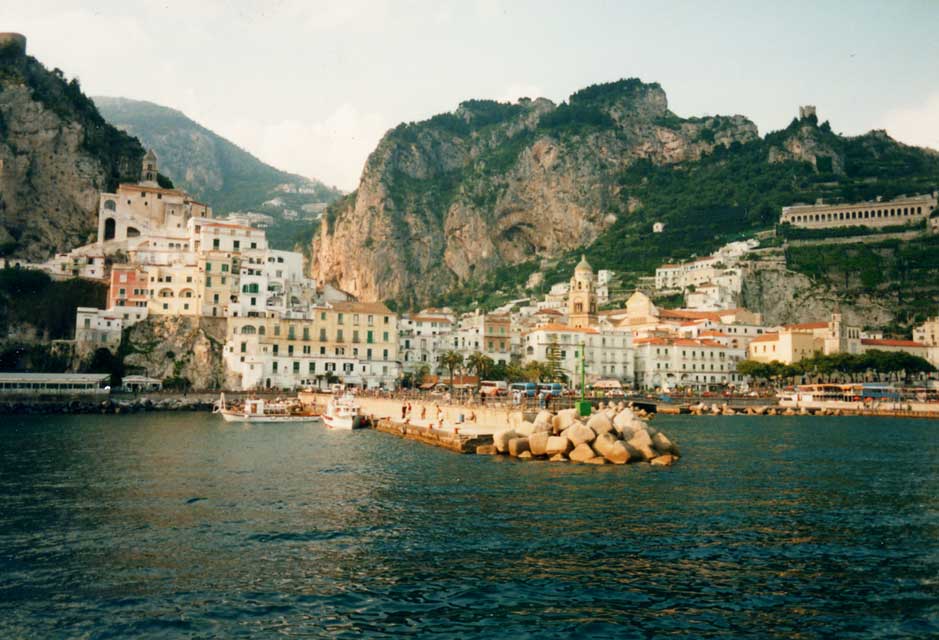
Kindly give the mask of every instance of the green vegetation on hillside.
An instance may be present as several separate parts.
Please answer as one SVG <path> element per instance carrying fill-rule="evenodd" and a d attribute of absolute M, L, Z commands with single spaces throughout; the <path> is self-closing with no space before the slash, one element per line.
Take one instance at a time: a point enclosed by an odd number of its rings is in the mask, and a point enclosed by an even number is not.
<path fill-rule="evenodd" d="M 805 274 L 819 282 L 837 288 L 845 298 L 851 299 L 861 295 L 888 297 L 894 302 L 900 323 L 919 322 L 934 314 L 939 303 L 939 235 L 927 235 L 905 242 L 898 240 L 885 240 L 881 242 L 844 245 L 814 245 L 788 248 L 786 257 L 789 268 Z"/>
<path fill-rule="evenodd" d="M 0 268 L 0 334 L 5 336 L 12 325 L 28 325 L 34 327 L 40 335 L 46 335 L 49 340 L 73 338 L 74 333 L 76 308 L 80 306 L 105 308 L 108 287 L 104 284 L 78 279 L 55 281 L 43 272 L 16 268 Z"/>
<path fill-rule="evenodd" d="M 114 189 L 120 181 L 136 180 L 139 176 L 140 164 L 144 151 L 137 139 L 108 124 L 98 111 L 93 101 L 84 94 L 77 78 L 67 80 L 62 70 L 57 68 L 50 71 L 32 56 L 19 54 L 14 48 L 0 48 L 0 90 L 7 83 L 22 83 L 31 90 L 33 98 L 65 121 L 78 123 L 83 129 L 82 145 L 87 152 L 98 160 L 107 171 L 107 189 Z M 6 129 L 0 117 L 0 137 Z"/>
<path fill-rule="evenodd" d="M 594 268 L 618 271 L 627 286 L 642 275 L 651 275 L 659 264 L 706 255 L 723 244 L 774 227 L 783 206 L 823 199 L 828 202 L 869 200 L 932 192 L 939 183 L 939 155 L 895 143 L 877 132 L 851 139 L 835 135 L 826 123 L 809 131 L 844 156 L 844 175 L 823 174 L 806 162 L 767 162 L 770 148 L 797 134 L 806 123 L 795 120 L 786 130 L 769 134 L 763 140 L 717 148 L 714 153 L 694 162 L 662 167 L 641 159 L 618 174 L 619 200 L 610 204 L 618 220 L 587 247 L 556 258 L 545 274 L 546 285 L 567 280 L 583 251 Z M 897 254 L 897 264 L 879 254 L 902 244 L 861 245 L 856 250 L 826 247 L 790 249 L 791 268 L 844 289 L 850 294 L 902 287 L 908 293 L 897 293 L 903 304 L 910 303 L 911 317 L 921 317 L 925 308 L 935 305 L 939 288 L 930 285 L 939 275 L 931 266 L 937 260 L 921 248 L 934 245 L 936 238 L 915 241 Z M 459 306 L 476 299 L 480 304 L 499 303 L 524 293 L 517 285 L 526 280 L 533 263 L 517 264 L 515 277 L 510 266 L 480 281 L 468 282 L 436 300 Z M 816 233 L 787 228 L 788 237 L 840 237 L 839 231 Z M 665 222 L 664 233 L 652 233 L 654 222 Z M 630 199 L 641 204 L 632 214 L 627 211 Z M 919 263 L 906 255 L 922 253 Z M 905 227 L 888 231 L 910 230 Z"/>
<path fill-rule="evenodd" d="M 217 215 L 238 211 L 254 211 L 272 215 L 275 222 L 269 230 L 272 246 L 283 249 L 292 248 L 296 236 L 313 223 L 308 220 L 292 220 L 283 217 L 283 210 L 291 209 L 305 216 L 301 207 L 311 203 L 331 203 L 341 196 L 340 191 L 321 182 L 279 170 L 265 163 L 226 139 L 193 121 L 179 111 L 151 103 L 120 98 L 96 97 L 95 102 L 103 115 L 111 122 L 138 137 L 144 145 L 156 151 L 160 168 L 175 184 L 211 206 Z M 281 191 L 276 188 L 284 183 L 311 192 L 307 193 Z M 277 205 L 265 204 L 276 198 L 282 202 Z"/>

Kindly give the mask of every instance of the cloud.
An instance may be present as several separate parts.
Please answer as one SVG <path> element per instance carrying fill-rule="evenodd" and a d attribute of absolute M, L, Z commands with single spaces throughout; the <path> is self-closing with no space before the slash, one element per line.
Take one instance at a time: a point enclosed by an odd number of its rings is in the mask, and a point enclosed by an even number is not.
<path fill-rule="evenodd" d="M 883 119 L 884 127 L 892 137 L 905 143 L 920 146 L 926 146 L 939 150 L 939 91 L 927 97 L 926 101 L 920 105 L 898 108 L 888 112 Z"/>
<path fill-rule="evenodd" d="M 364 113 L 349 104 L 343 104 L 322 121 L 308 122 L 293 119 L 272 123 L 263 123 L 244 121 L 217 124 L 216 131 L 275 167 L 317 179 L 345 190 L 357 188 L 359 178 L 366 159 L 390 126 L 389 119 L 380 113 Z"/>

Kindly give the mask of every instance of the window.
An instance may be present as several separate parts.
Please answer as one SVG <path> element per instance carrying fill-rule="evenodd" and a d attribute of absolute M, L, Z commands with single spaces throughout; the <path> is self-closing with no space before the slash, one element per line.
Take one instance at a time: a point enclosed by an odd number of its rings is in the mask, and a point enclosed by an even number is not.
<path fill-rule="evenodd" d="M 326 331 L 325 327 L 320 329 L 319 340 L 322 341 L 326 341 L 327 339 Z"/>
<path fill-rule="evenodd" d="M 367 331 L 367 338 L 366 342 L 371 345 L 374 341 L 373 336 L 373 332 L 374 331 L 371 330 Z"/>
<path fill-rule="evenodd" d="M 233 243 L 233 249 L 237 250 L 240 249 L 240 241 L 238 240 L 234 240 Z"/>
<path fill-rule="evenodd" d="M 224 273 L 229 271 L 229 266 L 227 263 L 223 263 L 221 266 L 221 271 Z"/>
<path fill-rule="evenodd" d="M 214 240 L 213 238 L 213 249 L 219 249 L 220 247 L 220 240 L 219 238 L 215 238 Z M 276 362 L 275 365 L 276 367 Z"/>
<path fill-rule="evenodd" d="M 276 355 L 279 353 L 279 346 L 278 344 L 274 344 L 273 347 L 273 354 Z"/>

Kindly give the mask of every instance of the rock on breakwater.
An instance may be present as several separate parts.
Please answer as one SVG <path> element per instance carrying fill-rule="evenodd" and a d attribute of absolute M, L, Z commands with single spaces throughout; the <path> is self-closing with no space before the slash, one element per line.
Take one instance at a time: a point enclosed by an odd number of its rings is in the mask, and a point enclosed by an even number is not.
<path fill-rule="evenodd" d="M 574 409 L 561 410 L 556 415 L 546 411 L 539 412 L 532 422 L 517 419 L 515 424 L 494 434 L 492 446 L 481 447 L 477 452 L 481 454 L 502 454 L 521 459 L 543 459 L 595 464 L 625 464 L 633 462 L 644 462 L 659 466 L 670 466 L 680 458 L 678 447 L 666 435 L 651 425 L 643 411 L 620 405 L 600 406 L 584 423 Z"/>

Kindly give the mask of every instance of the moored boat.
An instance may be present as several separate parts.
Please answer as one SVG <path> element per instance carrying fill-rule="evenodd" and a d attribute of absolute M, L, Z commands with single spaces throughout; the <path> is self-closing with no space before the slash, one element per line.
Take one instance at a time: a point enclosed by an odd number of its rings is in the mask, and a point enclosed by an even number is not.
<path fill-rule="evenodd" d="M 326 409 L 322 416 L 324 423 L 328 428 L 338 430 L 349 430 L 365 427 L 365 419 L 361 414 L 359 406 L 353 395 L 349 394 L 341 396 L 334 396 L 330 398 L 327 404 Z"/>
<path fill-rule="evenodd" d="M 262 399 L 247 399 L 241 404 L 228 406 L 223 392 L 213 412 L 220 414 L 226 422 L 275 423 L 292 423 L 316 421 L 320 418 L 319 414 L 295 401 L 269 401 Z"/>

